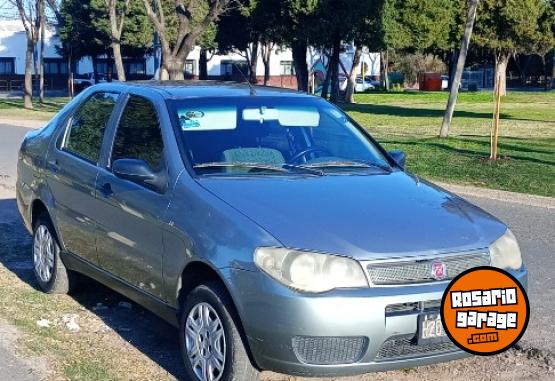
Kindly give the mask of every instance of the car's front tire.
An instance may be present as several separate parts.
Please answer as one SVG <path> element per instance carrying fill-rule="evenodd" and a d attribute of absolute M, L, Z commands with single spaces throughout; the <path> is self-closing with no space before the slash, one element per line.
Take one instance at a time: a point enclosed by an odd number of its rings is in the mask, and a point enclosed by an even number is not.
<path fill-rule="evenodd" d="M 72 284 L 69 271 L 63 263 L 60 256 L 61 250 L 55 231 L 48 215 L 45 213 L 39 215 L 33 225 L 33 266 L 36 279 L 39 286 L 44 292 L 51 294 L 65 294 L 69 292 Z"/>
<path fill-rule="evenodd" d="M 258 372 L 253 366 L 248 355 L 236 322 L 238 319 L 235 314 L 232 302 L 224 287 L 220 283 L 214 282 L 197 286 L 186 298 L 181 312 L 180 323 L 180 345 L 188 379 L 192 381 L 250 381 L 258 379 Z"/>

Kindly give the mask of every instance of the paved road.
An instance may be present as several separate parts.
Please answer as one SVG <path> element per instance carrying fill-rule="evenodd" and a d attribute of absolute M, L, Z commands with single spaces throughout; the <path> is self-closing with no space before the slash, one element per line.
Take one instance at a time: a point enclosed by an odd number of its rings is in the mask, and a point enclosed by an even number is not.
<path fill-rule="evenodd" d="M 540 350 L 555 353 L 555 322 L 553 318 L 555 314 L 555 209 L 545 208 L 472 196 L 466 198 L 508 223 L 511 228 L 519 239 L 525 259 L 530 271 L 529 288 L 529 294 L 531 302 L 531 318 L 529 327 L 524 339 L 527 343 Z M 15 166 L 19 144 L 28 129 L 0 123 L 0 198 L 13 198 L 13 186 L 16 174 Z M 7 369 L 8 375 L 4 372 L 2 377 L 16 380 L 25 379 L 17 373 L 9 374 L 20 367 L 21 362 L 15 358 L 13 348 L 6 348 L 0 340 L 0 369 Z M 0 212 L 0 222 L 12 221 L 18 217 L 14 202 L 7 202 Z M 30 370 L 23 366 L 24 374 L 28 374 Z M 7 365 L 16 364 L 15 368 Z"/>

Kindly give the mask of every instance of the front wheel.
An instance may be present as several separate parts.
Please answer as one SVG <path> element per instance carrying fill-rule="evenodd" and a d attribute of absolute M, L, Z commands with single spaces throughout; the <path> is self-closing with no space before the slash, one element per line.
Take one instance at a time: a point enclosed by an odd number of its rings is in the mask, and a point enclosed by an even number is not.
<path fill-rule="evenodd" d="M 209 283 L 196 287 L 187 297 L 181 312 L 180 327 L 180 345 L 186 370 L 191 381 L 250 381 L 258 379 L 258 372 L 252 365 L 247 353 L 240 334 L 234 319 L 235 315 L 233 305 L 224 287 L 218 283 Z"/>

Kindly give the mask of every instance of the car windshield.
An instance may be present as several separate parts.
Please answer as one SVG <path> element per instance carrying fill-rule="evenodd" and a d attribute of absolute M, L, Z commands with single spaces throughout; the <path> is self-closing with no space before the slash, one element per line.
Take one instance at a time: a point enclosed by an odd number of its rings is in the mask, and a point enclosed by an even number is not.
<path fill-rule="evenodd" d="M 379 149 L 346 114 L 324 100 L 309 98 L 248 96 L 250 97 L 170 100 L 170 104 L 186 156 L 197 174 L 226 175 L 287 175 L 292 174 L 323 175 L 335 173 L 372 174 L 391 171 L 388 162 Z"/>

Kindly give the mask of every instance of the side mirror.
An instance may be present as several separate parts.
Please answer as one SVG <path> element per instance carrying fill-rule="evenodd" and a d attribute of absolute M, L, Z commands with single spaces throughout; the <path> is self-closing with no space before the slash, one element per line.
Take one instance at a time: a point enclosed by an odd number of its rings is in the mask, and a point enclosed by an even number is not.
<path fill-rule="evenodd" d="M 112 171 L 117 177 L 137 183 L 155 191 L 161 192 L 165 191 L 167 184 L 167 179 L 163 172 L 154 172 L 150 166 L 143 160 L 137 159 L 117 159 L 112 164 Z"/>
<path fill-rule="evenodd" d="M 398 165 L 402 168 L 404 168 L 406 163 L 406 154 L 404 151 L 400 150 L 393 150 L 388 152 L 389 154 Z"/>

